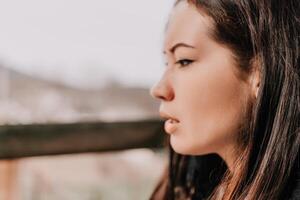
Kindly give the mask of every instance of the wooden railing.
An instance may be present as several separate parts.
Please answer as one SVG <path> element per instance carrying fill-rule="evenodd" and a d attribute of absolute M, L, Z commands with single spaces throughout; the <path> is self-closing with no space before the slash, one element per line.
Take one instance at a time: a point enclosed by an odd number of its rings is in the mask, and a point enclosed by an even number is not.
<path fill-rule="evenodd" d="M 42 124 L 20 125 L 14 125 L 0 126 L 0 162 L 1 170 L 0 179 L 1 199 L 10 200 L 14 200 L 18 199 L 17 181 L 19 161 L 20 158 L 35 156 L 40 156 L 66 154 L 123 150 L 135 148 L 159 148 L 164 146 L 166 133 L 164 133 L 162 120 L 156 119 L 149 119 L 149 120 L 118 122 L 98 122 L 63 124 Z"/>
<path fill-rule="evenodd" d="M 90 152 L 97 152 L 121 150 L 136 148 L 157 148 L 162 147 L 165 139 L 165 134 L 163 131 L 163 122 L 158 119 L 148 119 L 150 120 L 119 122 L 97 122 L 65 124 L 44 124 L 18 125 L 0 126 L 0 159 L 11 159 L 32 156 L 54 155 L 61 154 L 81 153 Z"/>

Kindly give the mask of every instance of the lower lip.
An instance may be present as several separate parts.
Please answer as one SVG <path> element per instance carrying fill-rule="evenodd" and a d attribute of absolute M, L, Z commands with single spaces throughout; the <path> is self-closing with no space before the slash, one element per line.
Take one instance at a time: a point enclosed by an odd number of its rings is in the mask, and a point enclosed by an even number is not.
<path fill-rule="evenodd" d="M 178 127 L 179 122 L 177 122 L 171 119 L 167 119 L 169 120 L 165 121 L 165 123 L 164 127 L 166 132 L 170 134 L 174 133 L 177 129 Z"/>

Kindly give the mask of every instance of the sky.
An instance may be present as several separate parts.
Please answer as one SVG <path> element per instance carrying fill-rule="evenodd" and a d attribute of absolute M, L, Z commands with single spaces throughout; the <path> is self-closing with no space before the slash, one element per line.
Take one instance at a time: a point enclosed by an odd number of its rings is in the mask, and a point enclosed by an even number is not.
<path fill-rule="evenodd" d="M 113 1 L 95 0 L 5 0 L 0 0 L 0 64 L 28 74 L 56 81 L 63 82 L 76 87 L 87 88 L 98 88 L 106 84 L 109 76 L 127 86 L 149 87 L 155 83 L 160 77 L 164 67 L 162 53 L 164 28 L 174 0 L 117 0 Z"/>

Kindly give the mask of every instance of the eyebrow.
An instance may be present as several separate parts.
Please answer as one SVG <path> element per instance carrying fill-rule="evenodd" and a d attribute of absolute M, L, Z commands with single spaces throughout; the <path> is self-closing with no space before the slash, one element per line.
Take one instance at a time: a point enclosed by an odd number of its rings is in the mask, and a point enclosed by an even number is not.
<path fill-rule="evenodd" d="M 174 53 L 177 48 L 182 47 L 191 48 L 195 49 L 195 47 L 191 45 L 189 45 L 185 43 L 176 43 L 176 44 L 168 50 L 172 53 Z M 163 51 L 164 54 L 166 54 L 166 51 Z"/>

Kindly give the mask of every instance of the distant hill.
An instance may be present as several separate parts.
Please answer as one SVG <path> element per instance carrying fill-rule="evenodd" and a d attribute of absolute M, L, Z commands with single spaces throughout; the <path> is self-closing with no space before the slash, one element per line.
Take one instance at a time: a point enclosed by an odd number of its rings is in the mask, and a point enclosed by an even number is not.
<path fill-rule="evenodd" d="M 132 120 L 153 117 L 158 117 L 158 102 L 152 98 L 149 93 L 149 88 L 130 88 L 124 87 L 117 82 L 113 80 L 104 88 L 97 90 L 87 90 L 75 88 L 58 83 L 24 74 L 11 69 L 8 69 L 0 66 L 0 124 L 15 123 L 37 123 L 56 122 L 63 123 L 65 122 L 106 120 L 110 121 L 119 120 Z"/>

